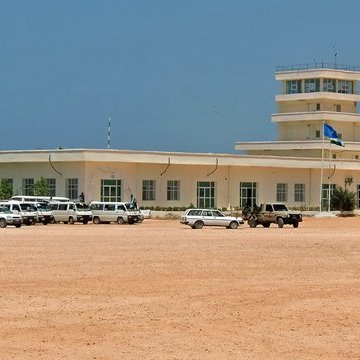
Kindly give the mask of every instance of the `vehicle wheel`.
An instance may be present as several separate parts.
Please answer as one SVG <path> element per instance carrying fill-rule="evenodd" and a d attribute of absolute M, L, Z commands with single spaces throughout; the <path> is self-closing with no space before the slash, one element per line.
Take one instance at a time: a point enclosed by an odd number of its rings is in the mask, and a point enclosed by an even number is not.
<path fill-rule="evenodd" d="M 235 221 L 231 221 L 229 225 L 228 224 L 228 229 L 237 229 L 238 225 L 239 224 Z"/>
<path fill-rule="evenodd" d="M 44 224 L 42 225 L 47 225 L 49 223 L 46 221 L 41 222 Z"/>
<path fill-rule="evenodd" d="M 75 222 L 73 218 L 74 217 L 69 217 L 69 224 L 73 225 Z"/>
<path fill-rule="evenodd" d="M 83 220 L 83 224 L 86 225 L 88 222 L 88 220 Z"/>
<path fill-rule="evenodd" d="M 284 222 L 283 218 L 279 217 L 277 220 L 277 223 L 279 228 L 283 228 L 284 224 Z"/>
<path fill-rule="evenodd" d="M 294 228 L 298 228 L 299 224 L 298 222 L 294 222 L 293 225 Z"/>
<path fill-rule="evenodd" d="M 94 217 L 93 219 L 93 223 L 96 224 L 100 224 L 100 219 L 98 217 Z"/>
<path fill-rule="evenodd" d="M 0 228 L 5 228 L 7 225 L 7 223 L 5 219 L 0 219 Z"/>
<path fill-rule="evenodd" d="M 122 217 L 118 217 L 117 220 L 117 224 L 124 224 L 125 222 L 123 218 Z"/>
<path fill-rule="evenodd" d="M 16 224 L 15 227 L 17 228 L 19 228 L 23 225 L 21 224 Z"/>
<path fill-rule="evenodd" d="M 264 229 L 265 228 L 269 228 L 270 227 L 270 223 L 266 222 L 264 223 L 263 224 Z"/>
<path fill-rule="evenodd" d="M 204 224 L 202 221 L 199 220 L 195 222 L 194 225 L 194 229 L 199 229 L 203 228 Z"/>
<path fill-rule="evenodd" d="M 134 224 L 135 223 L 134 219 L 129 219 L 128 222 L 130 224 Z"/>
<path fill-rule="evenodd" d="M 257 220 L 255 218 L 251 217 L 250 219 L 249 217 L 248 224 L 251 228 L 255 228 L 257 225 Z"/>

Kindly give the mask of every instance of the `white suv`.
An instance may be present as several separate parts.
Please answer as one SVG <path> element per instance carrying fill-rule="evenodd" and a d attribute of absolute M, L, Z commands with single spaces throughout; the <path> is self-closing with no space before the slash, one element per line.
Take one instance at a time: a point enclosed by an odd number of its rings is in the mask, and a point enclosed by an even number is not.
<path fill-rule="evenodd" d="M 181 218 L 180 222 L 190 226 L 194 229 L 200 229 L 204 226 L 223 226 L 229 229 L 236 229 L 239 225 L 245 223 L 241 217 L 235 217 L 227 216 L 218 210 L 210 209 L 188 209 L 185 213 Z"/>
<path fill-rule="evenodd" d="M 0 206 L 0 228 L 4 228 L 8 225 L 13 225 L 18 228 L 22 226 L 22 218 L 20 215 L 12 213 L 7 206 Z"/>

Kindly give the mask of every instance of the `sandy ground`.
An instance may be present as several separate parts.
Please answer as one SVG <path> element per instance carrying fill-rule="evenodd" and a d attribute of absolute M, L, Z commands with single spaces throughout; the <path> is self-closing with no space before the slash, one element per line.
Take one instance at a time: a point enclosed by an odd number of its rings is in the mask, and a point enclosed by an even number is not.
<path fill-rule="evenodd" d="M 38 225 L 29 227 L 0 229 L 0 359 L 271 359 L 360 359 L 360 217 L 352 218 L 318 219 L 305 218 L 298 229 L 285 226 L 282 230 L 276 227 L 252 229 L 245 225 L 238 229 L 208 228 L 193 230 L 177 221 L 149 220 L 137 225 Z"/>

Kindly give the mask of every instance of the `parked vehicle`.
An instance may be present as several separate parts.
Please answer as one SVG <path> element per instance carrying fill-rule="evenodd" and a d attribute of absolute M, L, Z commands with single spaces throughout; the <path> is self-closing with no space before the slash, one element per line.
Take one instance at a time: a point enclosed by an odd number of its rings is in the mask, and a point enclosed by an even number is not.
<path fill-rule="evenodd" d="M 276 223 L 280 229 L 286 224 L 293 225 L 294 229 L 298 227 L 300 222 L 302 222 L 302 214 L 299 212 L 290 211 L 285 204 L 281 203 L 264 203 L 259 206 L 255 206 L 252 208 L 248 207 L 243 210 L 243 214 L 244 218 L 248 221 L 249 226 L 253 228 L 260 224 L 261 225 L 266 228 L 270 227 L 271 223 Z"/>
<path fill-rule="evenodd" d="M 49 205 L 49 203 L 45 202 L 38 202 L 33 205 L 35 206 L 37 213 L 37 221 L 38 223 L 42 223 L 45 225 L 49 224 L 54 222 L 54 216 L 52 211 Z"/>
<path fill-rule="evenodd" d="M 19 202 L 19 201 L 10 200 L 8 201 L 4 201 L 0 202 L 0 206 L 3 205 L 8 205 L 8 208 L 12 213 L 20 215 L 22 219 L 22 223 L 27 225 L 31 225 L 36 223 L 37 215 L 36 208 L 35 210 L 34 204 L 28 203 Z"/>
<path fill-rule="evenodd" d="M 190 226 L 194 229 L 200 229 L 204 226 L 223 226 L 229 229 L 236 229 L 239 225 L 245 223 L 241 217 L 237 217 L 227 216 L 218 210 L 210 209 L 188 209 L 185 213 L 181 218 L 180 223 L 185 224 Z"/>
<path fill-rule="evenodd" d="M 52 211 L 54 218 L 54 222 L 62 222 L 65 224 L 73 224 L 76 222 L 81 222 L 85 224 L 92 220 L 92 213 L 89 208 L 80 207 L 82 206 L 73 202 L 53 202 L 49 204 Z"/>
<path fill-rule="evenodd" d="M 93 221 L 95 224 L 115 222 L 119 224 L 129 223 L 130 224 L 138 223 L 143 222 L 144 216 L 133 202 L 104 202 L 94 201 L 90 203 L 90 208 L 92 212 L 93 216 Z"/>
<path fill-rule="evenodd" d="M 12 213 L 9 208 L 11 207 L 8 205 L 0 205 L 0 228 L 4 228 L 8 226 L 9 225 L 13 225 L 18 228 L 22 226 L 22 218 L 20 215 Z"/>

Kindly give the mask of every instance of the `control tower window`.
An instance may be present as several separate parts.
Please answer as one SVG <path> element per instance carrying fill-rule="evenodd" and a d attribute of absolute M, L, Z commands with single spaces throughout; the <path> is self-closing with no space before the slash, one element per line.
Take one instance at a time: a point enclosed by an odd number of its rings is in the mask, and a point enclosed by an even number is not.
<path fill-rule="evenodd" d="M 305 79 L 305 93 L 318 92 L 319 92 L 320 88 L 320 80 L 318 79 Z"/>
<path fill-rule="evenodd" d="M 351 94 L 353 91 L 353 85 L 351 81 L 341 80 L 339 80 L 338 83 L 338 93 Z"/>
<path fill-rule="evenodd" d="M 291 81 L 286 81 L 286 93 L 289 94 L 301 93 L 301 81 L 299 80 L 289 80 Z"/>
<path fill-rule="evenodd" d="M 335 79 L 324 79 L 323 87 L 323 91 L 326 92 L 335 92 L 336 89 L 335 84 L 336 84 Z"/>

